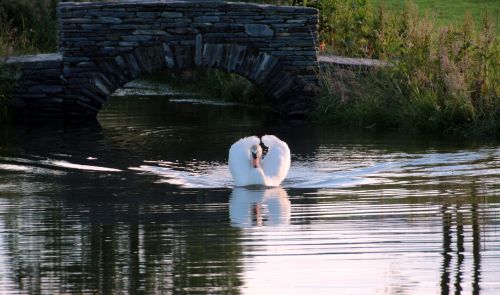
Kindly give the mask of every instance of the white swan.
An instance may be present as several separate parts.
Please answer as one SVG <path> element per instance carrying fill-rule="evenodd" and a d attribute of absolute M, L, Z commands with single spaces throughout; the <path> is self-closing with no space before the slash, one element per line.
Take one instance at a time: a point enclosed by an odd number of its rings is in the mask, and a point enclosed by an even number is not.
<path fill-rule="evenodd" d="M 262 137 L 262 142 L 268 149 L 267 153 L 263 158 L 263 153 L 260 144 L 260 139 L 254 136 L 243 138 L 232 145 L 229 151 L 229 159 L 228 163 L 234 182 L 235 186 L 261 185 L 271 187 L 279 186 L 287 175 L 290 167 L 290 151 L 287 144 L 273 135 L 266 135 Z"/>

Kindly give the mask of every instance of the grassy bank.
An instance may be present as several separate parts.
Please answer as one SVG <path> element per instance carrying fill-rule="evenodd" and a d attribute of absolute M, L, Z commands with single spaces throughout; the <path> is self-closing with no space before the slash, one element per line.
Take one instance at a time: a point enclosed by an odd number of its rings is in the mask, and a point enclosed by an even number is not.
<path fill-rule="evenodd" d="M 376 70 L 363 74 L 340 70 L 321 72 L 321 93 L 313 116 L 318 120 L 353 126 L 409 130 L 419 133 L 434 133 L 466 136 L 500 134 L 500 46 L 496 36 L 495 21 L 486 15 L 480 24 L 476 24 L 471 16 L 466 16 L 460 25 L 439 26 L 429 14 L 422 15 L 413 3 L 408 2 L 402 10 L 392 10 L 377 6 L 367 1 L 352 1 L 347 4 L 343 1 L 331 0 L 320 0 L 312 4 L 322 10 L 320 30 L 321 46 L 324 52 L 342 55 L 383 59 L 391 62 L 393 66 Z"/>
<path fill-rule="evenodd" d="M 0 55 L 14 55 L 47 52 L 52 52 L 56 51 L 56 7 L 58 0 L 4 0 L 0 2 Z"/>
<path fill-rule="evenodd" d="M 498 40 L 498 9 L 495 0 L 487 0 L 471 4 L 470 0 L 453 1 L 449 0 L 415 0 L 420 6 L 408 1 L 403 5 L 394 0 L 322 0 L 296 1 L 290 0 L 280 4 L 297 4 L 315 7 L 320 10 L 320 24 L 319 47 L 322 53 L 356 57 L 375 58 L 389 61 L 393 66 L 379 69 L 363 74 L 342 70 L 331 70 L 320 72 L 321 88 L 316 107 L 311 116 L 316 120 L 337 124 L 363 127 L 409 130 L 419 133 L 457 134 L 466 136 L 500 134 L 500 46 Z M 55 14 L 56 0 L 5 0 L 0 3 L 0 55 L 33 53 L 54 51 L 56 47 Z M 208 71 L 197 76 L 195 83 L 185 89 L 202 90 L 208 97 L 219 97 L 225 100 L 254 104 L 260 104 L 266 101 L 244 78 L 214 71 Z M 0 83 L 0 93 L 6 93 L 8 87 Z M 174 78 L 173 82 L 179 82 L 184 85 L 185 80 Z"/>
<path fill-rule="evenodd" d="M 482 19 L 485 13 L 488 13 L 497 27 L 498 27 L 500 20 L 500 6 L 498 0 L 483 0 L 479 1 L 475 0 L 412 0 L 418 7 L 421 16 L 425 15 L 425 13 L 431 13 L 435 18 L 437 24 L 442 26 L 452 24 L 460 25 L 463 21 L 466 14 L 470 14 L 475 22 L 480 22 Z M 374 3 L 378 5 L 384 5 L 388 8 L 401 12 L 405 10 L 405 1 L 397 0 L 374 0 Z"/>

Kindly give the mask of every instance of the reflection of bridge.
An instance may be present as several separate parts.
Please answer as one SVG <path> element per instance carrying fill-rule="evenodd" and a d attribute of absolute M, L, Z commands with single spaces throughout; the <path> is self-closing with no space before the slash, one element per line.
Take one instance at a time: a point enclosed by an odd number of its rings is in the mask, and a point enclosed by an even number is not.
<path fill-rule="evenodd" d="M 174 1 L 157 0 L 151 1 L 100 3 L 60 3 L 59 8 L 59 54 L 20 59 L 11 62 L 23 66 L 23 76 L 14 103 L 26 112 L 43 113 L 50 116 L 58 115 L 68 117 L 95 116 L 111 92 L 143 74 L 163 69 L 214 68 L 244 76 L 273 98 L 275 108 L 283 114 L 303 113 L 310 105 L 317 82 L 316 76 L 318 65 L 316 47 L 318 23 L 318 11 L 312 8 L 275 6 L 244 3 L 228 3 L 221 1 Z"/>

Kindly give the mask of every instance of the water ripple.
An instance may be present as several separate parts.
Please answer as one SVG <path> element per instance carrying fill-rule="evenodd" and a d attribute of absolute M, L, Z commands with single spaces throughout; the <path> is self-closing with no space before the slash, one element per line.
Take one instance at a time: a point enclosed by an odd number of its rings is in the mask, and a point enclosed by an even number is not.
<path fill-rule="evenodd" d="M 331 151 L 322 149 L 315 159 L 302 159 L 293 161 L 287 179 L 283 182 L 283 187 L 294 188 L 332 189 L 377 186 L 393 186 L 404 185 L 417 186 L 421 184 L 432 185 L 442 183 L 462 182 L 467 179 L 496 192 L 500 189 L 496 184 L 500 182 L 500 162 L 497 149 L 486 149 L 475 152 L 412 154 L 399 153 L 377 157 L 372 154 L 368 159 L 362 156 L 347 160 L 342 160 L 340 165 L 335 159 L 341 157 Z M 232 181 L 227 164 L 218 162 L 208 162 L 194 159 L 186 162 L 154 161 L 145 161 L 144 165 L 128 167 L 131 171 L 159 175 L 158 183 L 167 183 L 188 188 L 207 188 L 232 187 Z M 411 194 L 411 190 L 405 190 L 401 193 Z M 432 189 L 428 187 L 430 194 Z"/>

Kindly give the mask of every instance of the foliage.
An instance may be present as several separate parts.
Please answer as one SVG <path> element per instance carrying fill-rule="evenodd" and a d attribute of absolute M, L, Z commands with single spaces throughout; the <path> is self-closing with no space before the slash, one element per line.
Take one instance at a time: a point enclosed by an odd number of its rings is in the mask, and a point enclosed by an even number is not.
<path fill-rule="evenodd" d="M 59 1 L 55 0 L 5 0 L 0 3 L 0 54 L 4 55 L 48 52 L 56 50 L 56 6 Z"/>
<path fill-rule="evenodd" d="M 461 26 L 449 26 L 438 28 L 428 16 L 420 16 L 415 6 L 408 2 L 407 8 L 401 14 L 391 13 L 381 8 L 375 15 L 376 21 L 371 24 L 374 34 L 368 38 L 370 51 L 354 52 L 363 56 L 376 56 L 390 60 L 393 65 L 366 73 L 346 73 L 340 70 L 326 71 L 322 73 L 322 91 L 314 115 L 317 119 L 352 125 L 390 128 L 411 129 L 420 132 L 435 132 L 443 134 L 463 135 L 500 133 L 500 47 L 492 20 L 485 16 L 479 30 L 468 15 Z M 347 93 L 343 89 L 357 89 Z M 345 53 L 350 49 L 344 46 Z"/>
<path fill-rule="evenodd" d="M 466 12 L 473 17 L 474 21 L 479 22 L 484 14 L 486 13 L 490 14 L 497 27 L 499 25 L 500 17 L 500 8 L 498 0 L 483 0 L 479 1 L 461 0 L 412 0 L 418 7 L 421 14 L 431 10 L 433 16 L 435 16 L 436 23 L 441 26 L 451 24 L 458 25 L 462 23 Z M 406 7 L 405 1 L 397 0 L 373 0 L 374 4 L 383 4 L 391 10 L 402 11 Z"/>
<path fill-rule="evenodd" d="M 8 66 L 4 63 L 0 61 L 0 121 L 5 120 L 8 116 L 7 110 L 9 95 L 14 87 L 15 87 L 20 76 L 20 72 L 16 69 Z"/>
<path fill-rule="evenodd" d="M 456 21 L 446 26 L 438 26 L 434 14 L 424 13 L 413 2 L 407 1 L 404 6 L 395 8 L 395 0 L 298 0 L 258 0 L 257 2 L 276 4 L 313 6 L 320 10 L 320 49 L 325 53 L 355 57 L 376 58 L 389 61 L 393 66 L 362 73 L 343 70 L 328 70 L 320 73 L 322 87 L 313 116 L 319 120 L 368 127 L 412 129 L 418 132 L 461 133 L 500 133 L 500 48 L 495 27 L 495 17 L 498 24 L 498 11 L 493 0 L 485 0 L 480 3 L 482 8 L 473 10 L 477 19 L 478 11 L 491 6 L 493 15 L 484 14 L 481 24 L 475 24 L 472 16 L 466 15 L 462 24 L 456 25 Z M 56 47 L 56 32 L 55 10 L 58 0 L 2 0 L 0 4 L 0 55 L 22 54 L 54 51 Z M 252 104 L 262 104 L 266 101 L 247 80 L 236 75 L 211 70 L 197 74 L 197 81 L 189 88 L 203 91 L 205 95 Z M 414 0 L 423 5 L 445 5 L 455 12 L 457 7 L 467 7 L 467 1 L 428 1 Z M 0 93 L 6 93 L 7 89 L 5 82 L 10 76 L 0 67 L 3 82 L 0 86 Z M 172 80 L 184 81 L 178 77 Z"/>
<path fill-rule="evenodd" d="M 267 107 L 270 103 L 270 98 L 263 93 L 251 82 L 245 78 L 239 75 L 225 72 L 215 69 L 206 69 L 204 70 L 197 70 L 174 72 L 167 76 L 167 81 L 161 81 L 173 85 L 177 88 L 187 91 L 191 91 L 199 93 L 212 99 L 217 99 L 229 102 L 233 102 L 260 107 Z"/>

